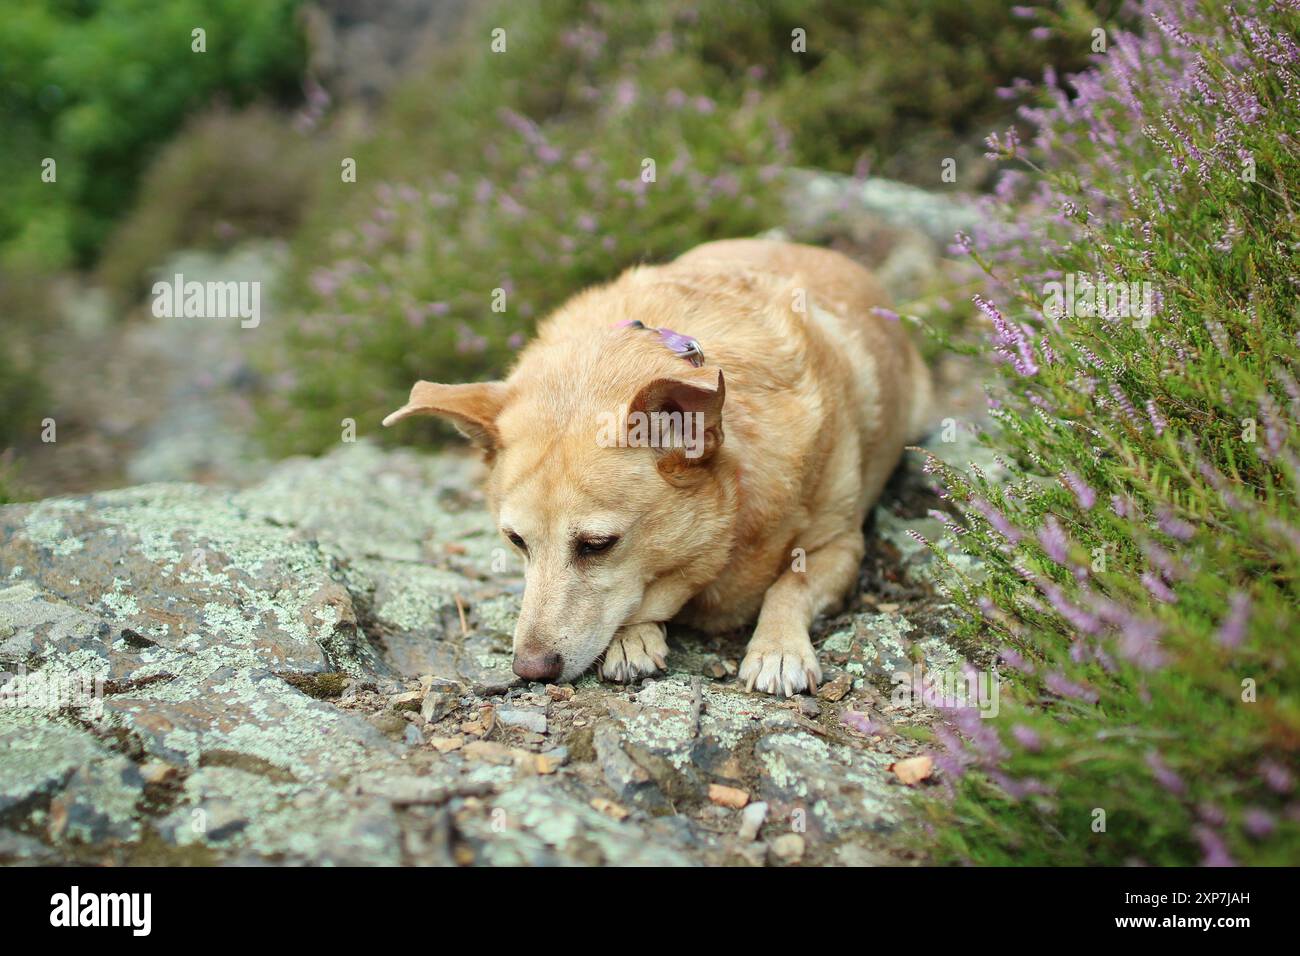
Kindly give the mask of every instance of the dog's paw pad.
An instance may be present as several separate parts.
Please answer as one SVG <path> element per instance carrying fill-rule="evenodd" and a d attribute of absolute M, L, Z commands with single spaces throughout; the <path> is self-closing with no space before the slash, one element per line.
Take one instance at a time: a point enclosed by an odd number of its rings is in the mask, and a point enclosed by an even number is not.
<path fill-rule="evenodd" d="M 815 653 L 810 643 L 805 641 L 800 644 L 792 642 L 778 645 L 751 648 L 742 661 L 739 671 L 739 678 L 748 690 L 757 690 L 774 695 L 791 697 L 804 691 L 815 692 L 822 675 Z"/>
<path fill-rule="evenodd" d="M 667 646 L 663 624 L 640 624 L 623 627 L 617 631 L 606 652 L 600 666 L 600 674 L 605 679 L 622 683 L 632 682 L 641 677 L 651 675 L 666 667 Z"/>

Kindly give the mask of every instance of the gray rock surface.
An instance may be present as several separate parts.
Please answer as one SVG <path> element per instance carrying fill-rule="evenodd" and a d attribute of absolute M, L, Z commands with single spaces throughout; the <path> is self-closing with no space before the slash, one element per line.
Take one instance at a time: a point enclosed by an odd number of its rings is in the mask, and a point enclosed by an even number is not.
<path fill-rule="evenodd" d="M 625 688 L 585 676 L 570 687 L 525 686 L 510 671 L 510 637 L 521 587 L 520 569 L 499 543 L 476 490 L 478 464 L 464 455 L 428 457 L 359 443 L 315 460 L 289 460 L 242 492 L 182 484 L 158 484 L 0 508 L 0 861 L 11 863 L 676 864 L 799 865 L 852 862 L 908 863 L 909 794 L 887 767 L 922 746 L 894 729 L 927 725 L 934 713 L 890 701 L 890 674 L 918 657 L 950 664 L 961 658 L 948 641 L 950 612 L 927 578 L 931 553 L 903 533 L 932 519 L 916 461 L 878 512 L 859 596 L 845 613 L 821 623 L 815 635 L 827 674 L 821 700 L 786 701 L 744 692 L 733 677 L 744 639 L 708 639 L 670 629 L 669 672 Z M 744 791 L 766 811 L 744 811 L 710 801 L 712 783 Z M 879 732 L 868 735 L 840 720 L 846 710 L 858 711 Z"/>

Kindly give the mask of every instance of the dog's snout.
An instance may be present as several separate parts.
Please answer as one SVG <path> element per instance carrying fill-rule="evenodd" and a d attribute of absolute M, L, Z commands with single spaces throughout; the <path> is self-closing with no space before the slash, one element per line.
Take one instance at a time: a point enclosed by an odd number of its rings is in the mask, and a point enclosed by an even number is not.
<path fill-rule="evenodd" d="M 563 659 L 558 653 L 551 651 L 534 651 L 522 649 L 514 655 L 512 668 L 515 674 L 528 680 L 549 681 L 557 679 L 563 671 Z"/>

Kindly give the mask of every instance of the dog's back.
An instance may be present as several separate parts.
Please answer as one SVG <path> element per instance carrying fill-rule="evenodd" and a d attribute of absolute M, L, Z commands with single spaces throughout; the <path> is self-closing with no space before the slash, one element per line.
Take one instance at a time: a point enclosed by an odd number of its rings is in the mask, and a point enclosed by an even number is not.
<path fill-rule="evenodd" d="M 839 253 L 795 244 L 757 240 L 725 240 L 697 247 L 668 265 L 631 268 L 613 282 L 579 294 L 541 325 L 538 339 L 520 359 L 520 373 L 547 375 L 549 387 L 532 391 L 565 398 L 554 416 L 574 426 L 651 374 L 667 375 L 682 364 L 652 336 L 638 335 L 622 327 L 629 321 L 667 328 L 699 341 L 707 366 L 717 366 L 726 374 L 725 458 L 743 492 L 728 571 L 697 597 L 687 618 L 712 631 L 751 619 L 775 573 L 788 561 L 791 548 L 814 549 L 850 528 L 860 528 L 908 442 L 918 436 L 929 409 L 930 375 L 899 322 L 875 314 L 886 298 L 870 273 Z"/>
<path fill-rule="evenodd" d="M 799 287 L 806 288 L 811 303 L 841 322 L 830 334 L 847 342 L 858 340 L 879 359 L 894 358 L 880 366 L 880 375 L 897 377 L 899 398 L 908 406 L 906 441 L 921 438 L 927 425 L 932 403 L 932 385 L 929 373 L 914 345 L 897 322 L 879 317 L 873 310 L 887 306 L 888 298 L 871 272 L 839 252 L 807 245 L 759 239 L 731 239 L 702 244 L 679 257 L 671 266 L 708 271 L 736 264 L 788 277 Z"/>

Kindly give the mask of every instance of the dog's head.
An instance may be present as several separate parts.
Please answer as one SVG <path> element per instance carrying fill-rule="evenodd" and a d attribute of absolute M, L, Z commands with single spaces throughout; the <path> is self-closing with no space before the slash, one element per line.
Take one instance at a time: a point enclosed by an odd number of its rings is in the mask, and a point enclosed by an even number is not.
<path fill-rule="evenodd" d="M 720 369 L 693 368 L 680 362 L 613 376 L 567 379 L 543 360 L 521 366 L 508 381 L 453 385 L 417 382 L 406 405 L 383 420 L 386 425 L 411 415 L 443 416 L 484 450 L 489 467 L 488 498 L 501 534 L 525 563 L 525 593 L 514 637 L 514 671 L 525 679 L 569 682 L 587 669 L 604 650 L 621 624 L 664 619 L 642 603 L 653 584 L 668 575 L 690 576 L 708 563 L 716 570 L 719 550 L 725 554 L 730 538 L 725 489 L 715 476 L 723 437 L 722 420 L 725 386 Z"/>

